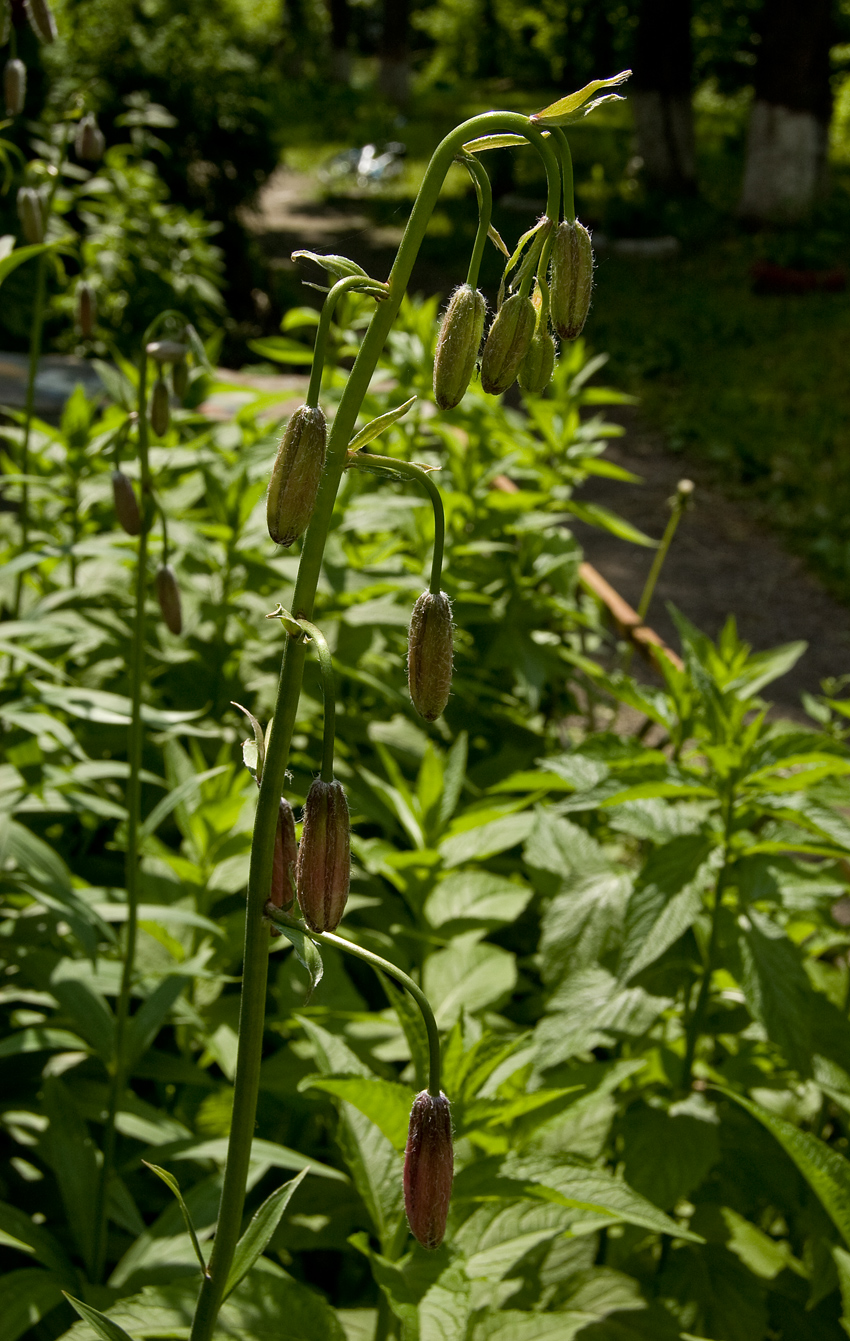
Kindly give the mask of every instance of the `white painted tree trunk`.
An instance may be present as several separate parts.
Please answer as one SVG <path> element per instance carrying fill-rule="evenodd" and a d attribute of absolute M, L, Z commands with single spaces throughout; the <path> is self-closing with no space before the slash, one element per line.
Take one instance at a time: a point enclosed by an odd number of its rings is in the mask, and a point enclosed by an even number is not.
<path fill-rule="evenodd" d="M 754 103 L 749 124 L 745 169 L 739 212 L 743 217 L 761 221 L 792 221 L 804 217 L 825 188 L 826 178 L 828 126 L 812 112 L 797 110 L 760 100 Z"/>
<path fill-rule="evenodd" d="M 693 117 L 690 98 L 682 94 L 669 94 L 656 90 L 633 89 L 629 95 L 634 117 L 639 155 L 642 159 L 646 176 L 653 184 L 669 189 L 679 189 L 695 182 L 695 159 Z"/>

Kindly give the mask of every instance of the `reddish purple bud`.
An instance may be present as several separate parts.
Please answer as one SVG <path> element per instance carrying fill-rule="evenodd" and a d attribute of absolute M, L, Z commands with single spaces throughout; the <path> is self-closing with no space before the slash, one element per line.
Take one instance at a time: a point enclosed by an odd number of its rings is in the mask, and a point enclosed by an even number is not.
<path fill-rule="evenodd" d="M 141 528 L 141 517 L 138 504 L 132 482 L 121 470 L 114 470 L 112 474 L 112 481 L 114 505 L 117 520 L 126 533 L 132 536 L 140 535 Z"/>
<path fill-rule="evenodd" d="M 411 1231 L 420 1244 L 429 1249 L 438 1249 L 444 1237 L 453 1181 L 453 1152 L 450 1103 L 442 1091 L 438 1097 L 425 1090 L 417 1095 L 412 1106 L 405 1157 L 403 1182 L 406 1213 Z"/>
<path fill-rule="evenodd" d="M 350 818 L 344 790 L 339 781 L 327 782 L 317 778 L 312 784 L 304 805 L 302 839 L 298 853 L 297 880 L 298 899 L 305 920 L 310 928 L 318 932 L 334 931 L 341 919 L 349 893 L 350 875 Z"/>
<path fill-rule="evenodd" d="M 182 612 L 179 588 L 174 570 L 170 564 L 159 566 L 156 577 L 156 583 L 157 595 L 164 621 L 171 633 L 177 636 L 182 632 Z"/>
<path fill-rule="evenodd" d="M 77 322 L 81 335 L 89 340 L 93 335 L 96 321 L 97 309 L 95 292 L 87 282 L 81 282 L 77 289 Z"/>
<path fill-rule="evenodd" d="M 25 0 L 25 8 L 28 20 L 32 29 L 42 43 L 51 43 L 57 38 L 57 29 L 55 19 L 48 0 Z"/>
<path fill-rule="evenodd" d="M 170 419 L 170 400 L 168 386 L 164 378 L 159 375 L 154 384 L 151 397 L 149 417 L 151 426 L 155 434 L 160 437 L 164 436 L 168 431 Z"/>
<path fill-rule="evenodd" d="M 288 801 L 281 797 L 279 806 L 274 849 L 271 888 L 269 900 L 276 908 L 289 909 L 294 899 L 295 893 L 294 886 L 298 852 L 294 816 L 292 808 Z M 281 934 L 272 929 L 272 935 Z"/>

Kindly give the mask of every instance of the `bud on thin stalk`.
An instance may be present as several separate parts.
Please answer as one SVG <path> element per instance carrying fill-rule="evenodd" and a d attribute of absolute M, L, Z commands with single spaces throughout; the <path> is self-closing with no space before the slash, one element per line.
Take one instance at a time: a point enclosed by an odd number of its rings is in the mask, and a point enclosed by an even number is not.
<path fill-rule="evenodd" d="M 80 121 L 77 128 L 74 141 L 75 155 L 82 161 L 97 162 L 102 158 L 105 150 L 105 138 L 97 123 L 96 117 L 92 114 L 87 114 Z"/>
<path fill-rule="evenodd" d="M 484 345 L 481 368 L 481 379 L 484 390 L 491 394 L 502 394 L 513 384 L 533 338 L 536 321 L 536 313 L 531 299 L 518 292 L 506 299 L 493 322 Z"/>
<path fill-rule="evenodd" d="M 111 473 L 115 514 L 120 525 L 128 535 L 137 536 L 141 533 L 141 516 L 134 488 L 129 478 L 121 470 L 116 470 Z"/>
<path fill-rule="evenodd" d="M 45 223 L 43 203 L 40 193 L 34 188 L 28 187 L 20 187 L 17 194 L 17 209 L 20 222 L 25 241 L 31 245 L 42 243 L 45 235 Z"/>
<path fill-rule="evenodd" d="M 25 64 L 19 59 L 11 59 L 6 63 L 3 74 L 5 103 L 7 117 L 15 116 L 21 113 L 24 107 L 26 94 L 27 72 Z"/>
<path fill-rule="evenodd" d="M 338 781 L 327 782 L 320 778 L 312 783 L 304 805 L 302 838 L 298 853 L 297 874 L 298 899 L 304 919 L 313 931 L 334 931 L 342 917 L 350 887 L 350 817 L 344 790 Z"/>
<path fill-rule="evenodd" d="M 146 346 L 146 353 L 152 360 L 160 365 L 174 363 L 185 357 L 189 351 L 187 345 L 180 341 L 167 339 L 148 342 Z"/>
<path fill-rule="evenodd" d="M 165 624 L 172 634 L 179 636 L 182 631 L 182 612 L 179 588 L 173 567 L 169 564 L 164 564 L 159 567 L 156 577 L 156 587 L 158 600 Z"/>
<path fill-rule="evenodd" d="M 409 628 L 408 655 L 408 682 L 411 699 L 417 711 L 425 720 L 434 721 L 443 713 L 450 697 L 453 663 L 453 649 L 451 603 L 446 593 L 429 591 L 422 594 L 415 603 Z"/>
<path fill-rule="evenodd" d="M 97 317 L 96 295 L 91 285 L 86 282 L 81 282 L 77 289 L 77 324 L 83 338 L 90 339 L 93 335 Z"/>
<path fill-rule="evenodd" d="M 455 289 L 443 318 L 437 343 L 433 376 L 434 396 L 439 409 L 447 410 L 456 407 L 464 396 L 472 376 L 482 338 L 486 309 L 483 295 L 466 283 Z"/>
<path fill-rule="evenodd" d="M 298 408 L 291 417 L 273 465 L 267 501 L 267 523 L 271 539 L 287 548 L 306 531 L 313 512 L 326 454 L 327 429 L 325 417 L 320 408 L 305 405 Z"/>
<path fill-rule="evenodd" d="M 550 313 L 552 322 L 561 339 L 574 340 L 581 334 L 588 314 L 591 296 L 593 268 L 593 255 L 590 234 L 578 220 L 559 224 L 552 249 L 550 275 Z"/>
<path fill-rule="evenodd" d="M 46 43 L 52 43 L 57 38 L 57 29 L 55 19 L 48 0 L 25 0 L 26 13 L 31 27 L 41 42 Z"/>
<path fill-rule="evenodd" d="M 411 1112 L 405 1156 L 403 1180 L 405 1207 L 411 1232 L 421 1245 L 429 1249 L 437 1249 L 444 1239 L 453 1179 L 453 1152 L 450 1105 L 444 1093 L 434 1094 L 424 1089 L 415 1098 Z"/>
<path fill-rule="evenodd" d="M 151 427 L 156 434 L 161 437 L 167 433 L 169 427 L 170 417 L 169 391 L 165 378 L 161 375 L 156 378 L 152 391 L 149 414 Z"/>
<path fill-rule="evenodd" d="M 294 814 L 290 803 L 284 798 L 280 798 L 273 856 L 272 877 L 269 900 L 274 907 L 288 909 L 292 904 L 295 893 L 295 878 L 298 854 Z M 272 927 L 272 935 L 276 936 L 281 934 Z"/>

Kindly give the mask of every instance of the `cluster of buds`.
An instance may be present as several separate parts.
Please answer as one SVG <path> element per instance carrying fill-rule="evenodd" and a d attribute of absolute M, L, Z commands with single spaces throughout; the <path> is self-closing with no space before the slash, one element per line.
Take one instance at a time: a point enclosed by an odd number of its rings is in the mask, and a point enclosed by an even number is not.
<path fill-rule="evenodd" d="M 267 523 L 270 536 L 276 544 L 288 547 L 306 531 L 313 513 L 326 454 L 327 426 L 323 411 L 317 406 L 303 405 L 291 416 L 273 464 L 267 501 Z"/>
<path fill-rule="evenodd" d="M 188 382 L 188 371 L 186 361 L 188 346 L 179 340 L 164 339 L 149 343 L 146 350 L 147 354 L 158 366 L 158 374 L 153 385 L 149 408 L 149 420 L 154 433 L 161 438 L 167 433 L 170 425 L 170 392 L 166 372 L 170 364 L 173 391 L 180 399 L 184 396 Z"/>
<path fill-rule="evenodd" d="M 298 853 L 296 882 L 299 904 L 305 920 L 311 929 L 318 932 L 334 931 L 342 917 L 350 888 L 350 817 L 344 789 L 338 781 L 327 782 L 318 777 L 312 784 L 304 804 L 302 838 Z"/>

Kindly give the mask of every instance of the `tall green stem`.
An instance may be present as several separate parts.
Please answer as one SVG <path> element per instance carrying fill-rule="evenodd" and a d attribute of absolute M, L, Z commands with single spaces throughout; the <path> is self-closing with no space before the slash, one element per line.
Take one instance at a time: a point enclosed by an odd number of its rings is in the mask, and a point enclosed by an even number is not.
<path fill-rule="evenodd" d="M 379 456 L 361 451 L 349 457 L 349 465 L 353 468 L 380 469 L 391 473 L 416 480 L 425 489 L 432 501 L 435 530 L 434 548 L 432 560 L 429 588 L 432 594 L 439 594 L 441 590 L 441 578 L 445 539 L 445 518 L 443 502 L 439 490 L 427 471 L 420 466 L 395 458 Z"/>
<path fill-rule="evenodd" d="M 276 825 L 303 675 L 305 648 L 303 639 L 287 638 L 285 644 L 275 708 L 256 813 L 248 886 L 238 1046 L 233 1108 L 223 1189 L 209 1275 L 202 1283 L 189 1341 L 211 1341 L 241 1226 L 258 1094 L 267 986 L 269 938 L 262 914 L 270 891 Z M 557 210 L 560 181 L 557 162 L 547 139 L 522 114 L 490 111 L 467 122 L 446 136 L 431 158 L 389 277 L 387 298 L 376 308 L 343 392 L 329 436 L 326 462 L 312 518 L 304 539 L 292 607 L 294 618 L 311 618 L 329 526 L 356 419 L 388 335 L 402 302 L 416 257 L 448 169 L 465 142 L 472 137 L 505 131 L 521 133 L 538 149 L 546 165 L 549 193 Z"/>

